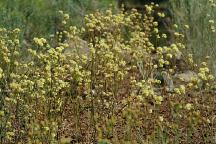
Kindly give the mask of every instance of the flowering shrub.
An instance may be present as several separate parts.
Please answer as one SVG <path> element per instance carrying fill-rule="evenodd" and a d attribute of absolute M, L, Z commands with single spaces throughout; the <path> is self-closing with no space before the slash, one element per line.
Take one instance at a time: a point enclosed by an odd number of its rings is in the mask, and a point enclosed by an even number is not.
<path fill-rule="evenodd" d="M 34 38 L 32 48 L 27 49 L 28 61 L 22 58 L 18 35 L 18 28 L 12 31 L 1 29 L 0 38 L 0 53 L 1 57 L 0 68 L 1 89 L 0 110 L 0 143 L 93 143 L 184 143 L 205 142 L 210 143 L 214 142 L 215 131 L 214 92 L 216 87 L 214 78 L 204 62 L 199 66 L 193 63 L 191 55 L 185 57 L 184 63 L 185 69 L 193 71 L 198 74 L 186 82 L 182 79 L 174 79 L 174 75 L 178 75 L 181 71 L 178 65 L 179 54 L 184 47 L 179 33 L 177 40 L 169 45 L 157 47 L 150 41 L 156 34 L 157 40 L 166 39 L 165 34 L 159 33 L 158 24 L 152 16 L 155 5 L 146 6 L 146 15 L 141 15 L 134 8 L 131 12 L 113 14 L 110 9 L 104 13 L 96 12 L 85 17 L 85 25 L 81 28 L 72 26 L 57 34 L 54 38 L 55 44 L 43 38 Z M 62 24 L 66 25 L 69 16 L 61 11 L 59 12 L 65 18 Z M 65 40 L 61 41 L 64 34 Z M 83 40 L 87 46 L 83 46 Z"/>

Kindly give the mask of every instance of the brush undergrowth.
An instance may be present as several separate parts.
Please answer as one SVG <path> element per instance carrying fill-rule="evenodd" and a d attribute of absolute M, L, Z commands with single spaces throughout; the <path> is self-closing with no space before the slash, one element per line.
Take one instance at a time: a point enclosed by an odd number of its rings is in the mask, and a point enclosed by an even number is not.
<path fill-rule="evenodd" d="M 23 50 L 18 39 L 20 29 L 9 30 L 0 29 L 0 103 L 0 143 L 7 143 L 96 143 L 214 143 L 216 130 L 215 119 L 215 80 L 207 66 L 207 61 L 198 65 L 194 63 L 191 55 L 184 55 L 184 68 L 197 74 L 187 82 L 182 79 L 174 79 L 174 75 L 180 72 L 177 59 L 179 52 L 185 48 L 183 41 L 182 34 L 177 35 L 174 42 L 166 46 L 157 47 L 149 40 L 153 37 L 157 37 L 158 41 L 166 39 L 166 34 L 158 34 L 158 24 L 151 15 L 157 5 L 153 4 L 146 7 L 146 15 L 141 15 L 134 9 L 129 12 L 113 14 L 109 9 L 105 13 L 97 12 L 85 16 L 85 25 L 81 28 L 71 26 L 56 34 L 51 42 L 43 38 L 34 38 L 32 46 L 25 52 L 29 56 L 22 55 Z M 58 13 L 64 17 L 63 26 L 70 17 L 61 11 Z M 168 81 L 172 80 L 174 84 L 171 89 Z M 157 75 L 167 75 L 162 79 L 158 79 Z M 127 29 L 127 38 L 124 34 Z M 65 37 L 63 42 L 61 36 Z M 70 52 L 65 53 L 69 48 Z"/>

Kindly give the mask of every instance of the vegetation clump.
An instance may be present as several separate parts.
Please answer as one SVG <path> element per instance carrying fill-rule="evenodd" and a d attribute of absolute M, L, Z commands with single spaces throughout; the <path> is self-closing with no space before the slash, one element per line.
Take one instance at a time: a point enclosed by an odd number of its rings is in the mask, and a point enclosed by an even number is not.
<path fill-rule="evenodd" d="M 69 16 L 60 10 L 59 14 L 65 18 L 62 23 L 65 29 L 55 34 L 51 41 L 44 38 L 34 38 L 31 47 L 23 51 L 18 39 L 19 29 L 12 30 L 0 29 L 0 80 L 0 143 L 121 143 L 214 143 L 215 135 L 215 99 L 214 94 L 216 86 L 215 79 L 208 68 L 206 61 L 198 65 L 193 62 L 192 55 L 183 55 L 185 59 L 179 58 L 179 53 L 185 49 L 181 33 L 176 34 L 176 39 L 172 44 L 157 46 L 150 41 L 154 36 L 158 41 L 167 39 L 166 34 L 159 33 L 158 26 L 152 15 L 157 4 L 145 5 L 146 14 L 142 15 L 134 9 L 128 12 L 120 12 L 115 14 L 109 9 L 105 13 L 97 12 L 85 16 L 84 25 L 81 29 L 74 26 L 66 27 Z M 179 75 L 185 72 L 178 67 L 181 61 L 188 71 L 195 73 L 193 78 L 186 80 Z M 23 57 L 22 53 L 27 53 L 28 61 Z"/>

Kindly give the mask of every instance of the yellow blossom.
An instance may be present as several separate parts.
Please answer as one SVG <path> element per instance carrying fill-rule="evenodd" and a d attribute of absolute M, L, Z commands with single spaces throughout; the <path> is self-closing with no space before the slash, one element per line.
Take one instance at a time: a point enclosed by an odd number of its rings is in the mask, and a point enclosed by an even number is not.
<path fill-rule="evenodd" d="M 21 85 L 15 82 L 11 82 L 13 83 L 10 83 L 10 88 L 13 90 L 20 92 L 22 91 Z"/>
<path fill-rule="evenodd" d="M 64 19 L 67 20 L 69 19 L 69 14 L 64 14 Z"/>
<path fill-rule="evenodd" d="M 34 38 L 33 41 L 37 44 L 42 47 L 42 45 L 43 47 L 46 42 L 47 42 L 46 39 L 42 38 Z"/>
<path fill-rule="evenodd" d="M 161 122 L 165 121 L 164 120 L 163 116 L 159 116 L 159 121 Z"/>
<path fill-rule="evenodd" d="M 160 12 L 156 13 L 158 14 L 158 16 L 163 18 L 164 16 L 165 18 L 165 14 Z"/>
<path fill-rule="evenodd" d="M 185 28 L 188 29 L 189 29 L 189 25 L 185 25 Z"/>
<path fill-rule="evenodd" d="M 185 106 L 185 109 L 190 110 L 194 107 L 193 106 L 191 103 L 187 103 Z"/>
<path fill-rule="evenodd" d="M 3 71 L 1 67 L 0 70 L 0 80 L 3 76 Z"/>

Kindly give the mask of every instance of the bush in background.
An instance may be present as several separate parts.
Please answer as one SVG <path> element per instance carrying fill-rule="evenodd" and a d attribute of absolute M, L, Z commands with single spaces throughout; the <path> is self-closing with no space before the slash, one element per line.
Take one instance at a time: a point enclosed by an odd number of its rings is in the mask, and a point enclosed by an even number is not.
<path fill-rule="evenodd" d="M 0 15 L 0 20 L 1 18 L 0 26 L 6 28 L 13 29 L 18 27 L 22 30 L 21 35 L 23 39 L 30 40 L 37 35 L 38 37 L 43 36 L 47 37 L 51 34 L 57 32 L 60 26 L 59 25 L 61 19 L 57 13 L 58 10 L 63 10 L 70 14 L 70 16 L 74 18 L 70 20 L 69 24 L 79 25 L 83 23 L 83 19 L 86 14 L 93 11 L 97 9 L 101 9 L 107 8 L 111 4 L 115 5 L 115 1 L 103 0 L 65 0 L 64 1 L 60 0 L 48 0 L 44 1 L 38 0 L 12 0 L 8 1 L 0 1 L 0 8 L 1 6 Z"/>
<path fill-rule="evenodd" d="M 216 42 L 215 39 L 215 19 L 216 5 L 215 0 L 183 0 L 179 1 L 177 0 L 173 0 L 169 2 L 170 9 L 172 12 L 172 16 L 174 20 L 174 24 L 177 24 L 175 28 L 176 29 L 181 32 L 184 33 L 187 50 L 187 52 L 190 51 L 193 55 L 194 53 L 194 58 L 199 64 L 205 57 L 206 56 L 211 56 L 211 61 L 210 59 L 209 65 L 215 76 L 215 70 L 216 72 L 214 60 L 216 56 L 215 49 Z"/>

